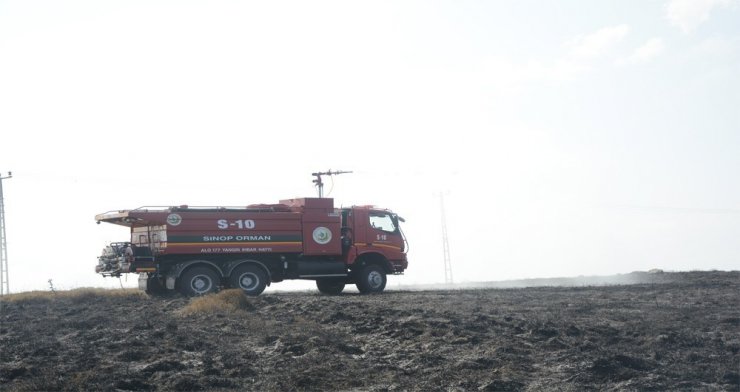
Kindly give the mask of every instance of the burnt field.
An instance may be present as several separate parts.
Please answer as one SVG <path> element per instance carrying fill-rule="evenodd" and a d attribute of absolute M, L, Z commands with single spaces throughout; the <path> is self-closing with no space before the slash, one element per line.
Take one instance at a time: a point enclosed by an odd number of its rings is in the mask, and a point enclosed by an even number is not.
<path fill-rule="evenodd" d="M 379 295 L 362 296 L 350 293 L 332 297 L 313 292 L 265 294 L 253 299 L 231 290 L 203 298 L 149 298 L 131 291 L 77 290 L 68 292 L 15 294 L 0 301 L 0 382 L 3 390 L 315 390 L 383 391 L 652 390 L 740 390 L 740 272 L 661 273 L 655 282 L 630 285 L 434 291 L 392 291 Z"/>

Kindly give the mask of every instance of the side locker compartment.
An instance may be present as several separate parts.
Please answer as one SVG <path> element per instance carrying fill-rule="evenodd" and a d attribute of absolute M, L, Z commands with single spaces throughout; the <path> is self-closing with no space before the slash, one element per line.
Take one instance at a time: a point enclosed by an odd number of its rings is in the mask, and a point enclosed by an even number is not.
<path fill-rule="evenodd" d="M 303 232 L 303 254 L 307 256 L 337 256 L 341 255 L 341 215 L 340 211 L 333 208 L 333 199 L 306 199 L 302 220 Z"/>
<path fill-rule="evenodd" d="M 158 226 L 152 226 L 151 241 L 151 251 L 154 255 L 160 253 L 162 249 L 166 248 L 167 238 L 166 229 L 166 225 L 160 225 Z"/>

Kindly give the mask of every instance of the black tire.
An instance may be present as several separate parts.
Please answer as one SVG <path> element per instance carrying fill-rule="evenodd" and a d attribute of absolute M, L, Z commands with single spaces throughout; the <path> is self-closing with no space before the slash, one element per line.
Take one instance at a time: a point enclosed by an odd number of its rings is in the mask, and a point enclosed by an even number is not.
<path fill-rule="evenodd" d="M 322 294 L 331 295 L 336 295 L 340 294 L 343 290 L 345 286 L 346 282 L 346 278 L 321 278 L 316 280 L 316 284 L 318 289 Z"/>
<path fill-rule="evenodd" d="M 220 281 L 218 276 L 212 269 L 205 267 L 194 267 L 185 271 L 178 280 L 178 289 L 183 295 L 192 297 L 195 296 L 200 296 L 215 292 L 218 290 L 218 286 Z"/>
<path fill-rule="evenodd" d="M 159 277 L 149 275 L 147 278 L 147 284 L 146 288 L 145 293 L 151 296 L 159 296 L 159 297 L 167 295 L 168 291 L 163 283 Z"/>
<path fill-rule="evenodd" d="M 361 269 L 356 278 L 356 285 L 361 294 L 379 293 L 383 291 L 386 285 L 387 281 L 386 273 L 383 268 L 377 265 L 368 265 Z"/>
<path fill-rule="evenodd" d="M 242 289 L 247 296 L 258 296 L 265 290 L 267 283 L 267 275 L 261 267 L 253 264 L 245 264 L 247 265 L 242 265 L 233 270 L 229 278 L 231 287 Z"/>

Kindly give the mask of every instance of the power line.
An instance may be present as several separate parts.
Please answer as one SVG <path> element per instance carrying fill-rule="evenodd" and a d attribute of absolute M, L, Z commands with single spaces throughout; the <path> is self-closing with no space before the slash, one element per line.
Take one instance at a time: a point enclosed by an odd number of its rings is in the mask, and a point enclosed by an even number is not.
<path fill-rule="evenodd" d="M 0 296 L 10 293 L 9 288 L 8 263 L 7 251 L 6 234 L 3 191 L 2 184 L 3 180 L 12 178 L 12 172 L 8 172 L 8 174 L 5 178 L 0 175 Z"/>

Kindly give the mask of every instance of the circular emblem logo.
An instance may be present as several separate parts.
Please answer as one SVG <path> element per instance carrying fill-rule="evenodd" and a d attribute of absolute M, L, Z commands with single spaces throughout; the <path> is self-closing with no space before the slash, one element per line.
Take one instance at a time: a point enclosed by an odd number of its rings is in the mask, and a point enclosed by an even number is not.
<path fill-rule="evenodd" d="M 332 233 L 328 228 L 324 227 L 316 227 L 313 232 L 313 237 L 314 241 L 320 244 L 326 244 L 330 242 L 332 238 Z"/>
<path fill-rule="evenodd" d="M 179 225 L 182 221 L 182 219 L 180 215 L 178 214 L 176 214 L 172 213 L 174 214 L 169 214 L 167 218 L 167 223 L 173 226 L 175 226 Z"/>

